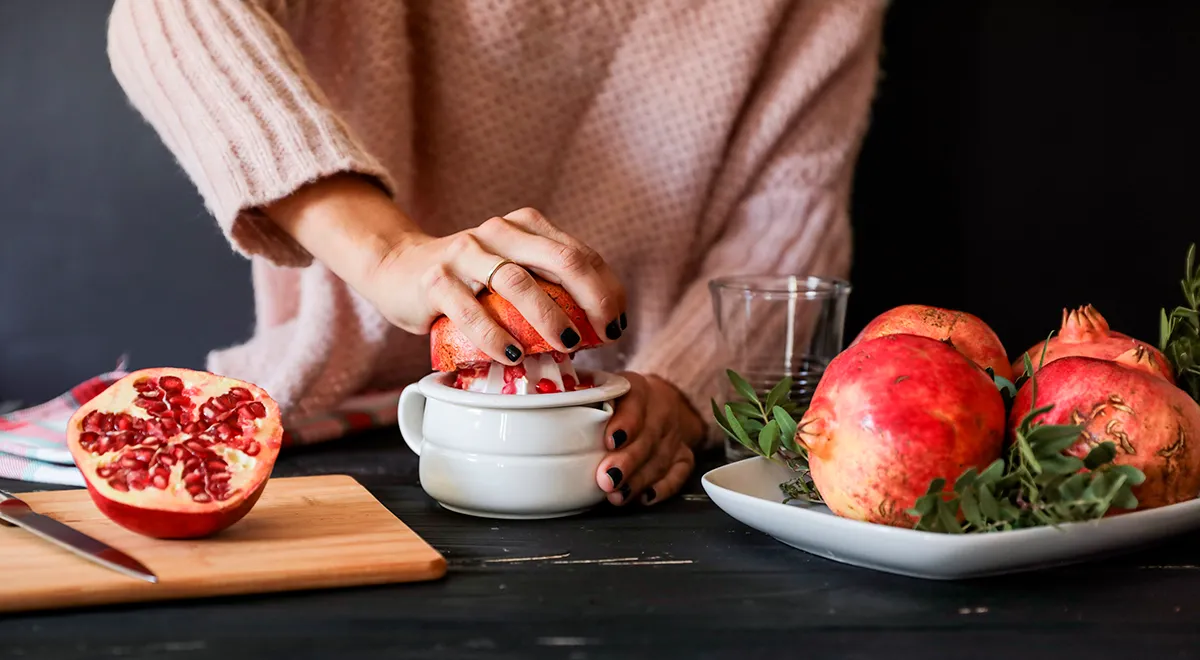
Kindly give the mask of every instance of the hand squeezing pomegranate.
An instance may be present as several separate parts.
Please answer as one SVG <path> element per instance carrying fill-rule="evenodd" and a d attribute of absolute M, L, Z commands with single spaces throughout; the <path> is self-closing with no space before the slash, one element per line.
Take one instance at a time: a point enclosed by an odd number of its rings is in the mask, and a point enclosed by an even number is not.
<path fill-rule="evenodd" d="M 87 484 L 88 492 L 101 512 L 118 524 L 137 533 L 158 538 L 195 538 L 211 535 L 234 524 L 251 510 L 265 487 L 281 446 L 282 428 L 278 406 L 264 390 L 250 383 L 199 371 L 176 368 L 145 369 L 131 373 L 79 408 L 68 422 L 68 447 Z"/>

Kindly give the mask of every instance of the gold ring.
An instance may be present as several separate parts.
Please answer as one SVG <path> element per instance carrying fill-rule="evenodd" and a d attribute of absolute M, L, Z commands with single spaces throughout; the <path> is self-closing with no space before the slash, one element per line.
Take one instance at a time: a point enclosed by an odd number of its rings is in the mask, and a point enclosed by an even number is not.
<path fill-rule="evenodd" d="M 491 270 L 487 277 L 485 284 L 486 288 L 493 293 L 495 293 L 494 289 L 492 289 L 491 282 L 497 271 L 505 265 L 514 263 L 512 260 L 505 258 L 499 261 Z"/>

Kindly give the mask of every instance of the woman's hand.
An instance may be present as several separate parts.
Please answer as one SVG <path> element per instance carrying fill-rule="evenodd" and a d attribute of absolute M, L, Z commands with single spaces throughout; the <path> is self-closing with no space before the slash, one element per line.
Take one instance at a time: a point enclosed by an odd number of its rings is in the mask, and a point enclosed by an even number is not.
<path fill-rule="evenodd" d="M 358 177 L 336 176 L 316 182 L 267 209 L 269 215 L 307 249 L 367 299 L 393 324 L 415 334 L 426 334 L 437 317 L 445 314 L 474 344 L 499 363 L 516 364 L 525 350 L 487 314 L 475 296 L 486 287 L 490 276 L 492 290 L 511 303 L 556 350 L 569 353 L 580 341 L 581 334 L 558 305 L 536 283 L 530 273 L 563 286 L 584 310 L 597 336 L 611 340 L 619 338 L 626 324 L 624 290 L 607 264 L 595 251 L 556 227 L 535 209 L 523 209 L 487 220 L 480 226 L 437 239 L 421 232 L 379 188 Z M 496 268 L 505 258 L 513 261 Z"/>
<path fill-rule="evenodd" d="M 631 390 L 616 402 L 614 414 L 607 427 L 607 442 L 611 451 L 598 467 L 596 479 L 612 504 L 620 506 L 637 499 L 648 506 L 673 496 L 683 486 L 694 467 L 693 449 L 704 439 L 704 423 L 675 386 L 659 377 L 626 372 L 621 374 L 631 382 Z"/>

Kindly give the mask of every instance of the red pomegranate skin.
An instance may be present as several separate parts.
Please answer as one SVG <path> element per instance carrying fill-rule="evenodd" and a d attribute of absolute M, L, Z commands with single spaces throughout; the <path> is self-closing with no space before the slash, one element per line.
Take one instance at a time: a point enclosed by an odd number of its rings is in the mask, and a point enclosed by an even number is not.
<path fill-rule="evenodd" d="M 991 368 L 996 375 L 1012 381 L 1013 373 L 1006 351 L 998 336 L 989 325 L 976 316 L 966 312 L 925 305 L 909 304 L 893 308 L 877 316 L 862 329 L 851 345 L 861 341 L 894 334 L 911 334 L 939 340 L 950 344 L 982 368 Z"/>
<path fill-rule="evenodd" d="M 1040 363 L 1044 366 L 1063 357 L 1080 356 L 1111 360 L 1136 348 L 1145 351 L 1146 357 L 1138 367 L 1160 376 L 1170 383 L 1175 383 L 1173 370 L 1165 356 L 1152 345 L 1111 329 L 1106 320 L 1092 305 L 1086 305 L 1073 310 L 1063 309 L 1060 330 L 1047 341 L 1037 343 L 1027 351 L 1032 365 L 1036 368 Z M 1024 373 L 1024 352 L 1012 365 L 1012 371 L 1017 374 Z"/>
<path fill-rule="evenodd" d="M 1128 366 L 1126 362 L 1079 356 L 1058 358 L 1036 372 L 1037 407 L 1053 404 L 1053 409 L 1036 417 L 1035 421 L 1048 424 L 1083 424 L 1084 430 L 1079 441 L 1065 452 L 1082 459 L 1098 443 L 1110 440 L 1118 451 L 1114 463 L 1135 466 L 1146 474 L 1146 481 L 1132 489 L 1139 502 L 1139 511 L 1193 499 L 1200 491 L 1200 406 L 1185 392 L 1152 372 Z M 1032 386 L 1027 381 L 1017 393 L 1010 416 L 1008 436 L 1015 437 L 1015 429 L 1032 408 Z M 1110 515 L 1129 511 L 1114 508 Z"/>
<path fill-rule="evenodd" d="M 947 479 L 946 493 L 964 470 L 973 466 L 981 470 L 1000 456 L 1005 430 L 1005 406 L 996 385 L 977 365 L 942 340 L 900 333 L 856 342 L 833 359 L 818 384 L 808 411 L 800 420 L 796 440 L 808 448 L 812 480 L 827 506 L 838 516 L 899 527 L 912 527 L 917 520 L 907 512 L 935 478 Z"/>
<path fill-rule="evenodd" d="M 435 321 L 431 329 L 431 358 L 433 370 L 440 372 L 451 372 L 492 362 L 492 358 L 473 344 L 447 317 L 443 316 Z M 500 296 L 485 290 L 478 298 L 487 313 L 494 319 L 522 345 L 525 356 L 556 351 L 520 313 L 513 305 Z M 579 332 L 581 339 L 576 350 L 582 350 L 599 346 L 603 343 L 592 326 L 585 312 L 563 287 L 554 283 L 535 277 L 539 285 L 564 311 Z"/>

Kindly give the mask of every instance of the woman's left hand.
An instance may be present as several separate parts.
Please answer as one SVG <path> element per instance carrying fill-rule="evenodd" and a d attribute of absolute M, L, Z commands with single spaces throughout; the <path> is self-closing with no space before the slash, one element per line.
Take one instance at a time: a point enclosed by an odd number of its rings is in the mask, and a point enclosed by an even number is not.
<path fill-rule="evenodd" d="M 598 484 L 606 492 L 611 503 L 620 506 L 638 499 L 648 506 L 675 495 L 686 481 L 695 465 L 693 450 L 704 437 L 704 423 L 676 387 L 662 378 L 626 372 L 620 374 L 631 382 L 631 390 L 616 401 L 614 413 L 606 429 L 609 453 L 599 465 L 596 475 Z"/>

